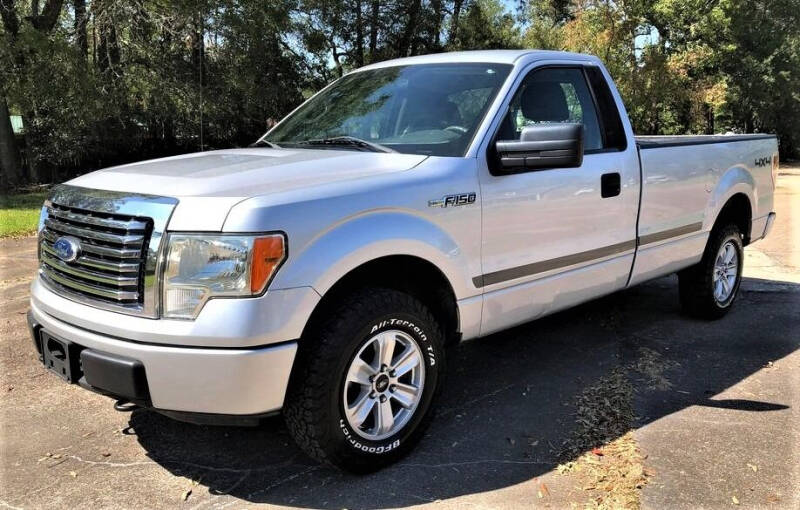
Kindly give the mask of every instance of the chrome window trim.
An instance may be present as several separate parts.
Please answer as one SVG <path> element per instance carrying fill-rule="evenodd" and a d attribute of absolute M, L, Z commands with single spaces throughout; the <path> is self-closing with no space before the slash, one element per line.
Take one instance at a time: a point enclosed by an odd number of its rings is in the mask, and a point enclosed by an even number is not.
<path fill-rule="evenodd" d="M 154 223 L 144 259 L 143 283 L 143 299 L 141 304 L 118 304 L 92 299 L 87 296 L 74 292 L 49 280 L 40 267 L 39 273 L 41 282 L 57 294 L 85 305 L 106 310 L 150 318 L 158 318 L 160 311 L 160 275 L 165 244 L 167 224 L 178 202 L 175 198 L 161 196 L 93 189 L 64 184 L 54 188 L 45 204 L 39 230 L 39 244 L 41 245 L 42 228 L 48 217 L 47 208 L 55 204 L 71 208 L 101 213 L 148 218 Z"/>

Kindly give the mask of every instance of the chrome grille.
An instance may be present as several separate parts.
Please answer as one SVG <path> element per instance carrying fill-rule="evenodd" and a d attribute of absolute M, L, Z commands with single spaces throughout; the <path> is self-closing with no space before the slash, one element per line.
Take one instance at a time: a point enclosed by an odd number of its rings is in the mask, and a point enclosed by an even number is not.
<path fill-rule="evenodd" d="M 144 302 L 143 290 L 148 244 L 154 223 L 148 218 L 90 211 L 66 206 L 52 202 L 47 205 L 40 237 L 40 263 L 41 273 L 48 283 L 69 293 L 78 294 L 89 299 L 107 302 L 124 307 L 140 308 Z M 59 238 L 67 236 L 78 240 L 80 244 L 80 254 L 74 261 L 66 262 L 60 259 L 54 245 Z"/>

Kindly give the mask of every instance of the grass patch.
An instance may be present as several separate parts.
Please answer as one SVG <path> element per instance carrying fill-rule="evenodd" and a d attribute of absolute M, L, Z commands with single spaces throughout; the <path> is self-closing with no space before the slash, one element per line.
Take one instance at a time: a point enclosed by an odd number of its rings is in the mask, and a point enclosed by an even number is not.
<path fill-rule="evenodd" d="M 37 191 L 33 192 L 26 192 L 9 195 L 0 195 L 0 237 L 14 237 L 27 235 L 35 233 L 41 208 L 43 203 L 47 196 L 48 191 Z"/>

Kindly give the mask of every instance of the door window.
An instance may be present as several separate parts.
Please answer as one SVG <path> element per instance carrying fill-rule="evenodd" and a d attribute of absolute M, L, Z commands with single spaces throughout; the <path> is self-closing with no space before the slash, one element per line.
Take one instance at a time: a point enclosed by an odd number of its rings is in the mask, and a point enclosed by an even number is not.
<path fill-rule="evenodd" d="M 509 112 L 502 122 L 497 140 L 519 140 L 522 130 L 527 126 L 548 123 L 582 123 L 584 127 L 584 147 L 586 151 L 602 149 L 603 145 L 599 120 L 592 96 L 581 69 L 575 68 L 547 68 L 533 71 L 526 76 L 509 105 Z"/>

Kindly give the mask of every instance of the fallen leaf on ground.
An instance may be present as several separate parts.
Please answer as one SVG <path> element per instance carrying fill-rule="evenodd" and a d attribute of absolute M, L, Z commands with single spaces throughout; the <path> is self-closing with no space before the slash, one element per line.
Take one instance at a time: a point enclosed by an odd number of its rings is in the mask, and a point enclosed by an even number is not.
<path fill-rule="evenodd" d="M 77 477 L 77 473 L 74 471 L 70 471 L 69 474 L 71 477 L 75 478 Z"/>
<path fill-rule="evenodd" d="M 732 501 L 734 505 L 739 505 L 740 503 L 737 497 L 736 496 L 732 496 Z"/>
<path fill-rule="evenodd" d="M 541 483 L 540 486 L 540 491 L 545 495 L 549 496 L 550 494 L 549 490 L 545 483 Z"/>
<path fill-rule="evenodd" d="M 756 472 L 758 471 L 758 467 L 756 465 L 750 464 L 748 462 L 747 466 L 751 469 L 754 471 L 752 472 Z"/>
<path fill-rule="evenodd" d="M 108 457 L 111 456 L 111 453 L 109 452 L 103 452 L 100 454 L 104 457 Z"/>
<path fill-rule="evenodd" d="M 187 490 L 183 492 L 181 497 L 182 501 L 187 501 L 189 497 L 192 493 L 192 489 L 187 489 Z"/>
<path fill-rule="evenodd" d="M 604 454 L 602 449 L 596 447 L 591 450 L 591 451 L 594 455 L 599 456 L 603 456 Z"/>

